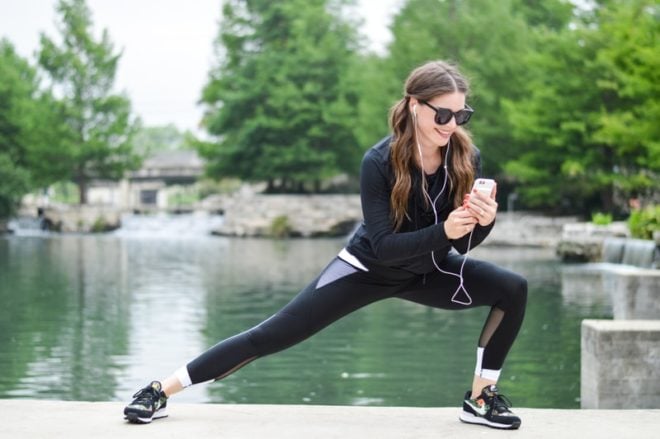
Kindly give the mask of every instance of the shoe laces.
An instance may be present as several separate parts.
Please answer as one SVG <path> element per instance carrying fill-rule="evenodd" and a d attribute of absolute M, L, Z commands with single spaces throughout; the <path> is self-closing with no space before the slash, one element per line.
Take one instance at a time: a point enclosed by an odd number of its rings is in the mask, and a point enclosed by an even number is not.
<path fill-rule="evenodd" d="M 493 409 L 500 413 L 506 412 L 510 412 L 510 408 L 513 406 L 510 400 L 505 396 L 498 393 L 494 393 L 492 400 L 492 405 Z"/>
<path fill-rule="evenodd" d="M 134 403 L 142 404 L 143 402 L 152 403 L 158 400 L 161 396 L 161 392 L 151 386 L 149 386 L 140 390 L 133 395 L 135 399 Z"/>

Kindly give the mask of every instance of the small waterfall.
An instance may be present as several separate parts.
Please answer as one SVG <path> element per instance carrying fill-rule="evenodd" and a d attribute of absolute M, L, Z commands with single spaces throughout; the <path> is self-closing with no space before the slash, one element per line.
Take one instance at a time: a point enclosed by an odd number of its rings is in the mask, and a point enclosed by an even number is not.
<path fill-rule="evenodd" d="M 603 243 L 603 262 L 629 265 L 642 268 L 657 268 L 658 261 L 656 254 L 657 250 L 655 242 L 650 240 L 615 238 L 606 238 Z"/>
<path fill-rule="evenodd" d="M 626 241 L 623 253 L 622 263 L 643 268 L 653 268 L 656 250 L 656 246 L 654 241 L 637 239 L 630 239 Z"/>
<path fill-rule="evenodd" d="M 7 225 L 10 232 L 15 235 L 20 236 L 46 236 L 51 233 L 44 227 L 43 218 L 39 217 L 32 217 L 26 216 L 24 217 L 18 217 L 10 220 Z"/>
<path fill-rule="evenodd" d="M 121 216 L 121 227 L 105 235 L 112 236 L 131 238 L 160 238 L 173 239 L 208 236 L 223 223 L 223 216 L 202 211 L 197 211 L 192 213 L 178 214 L 172 214 L 163 212 L 151 214 L 137 214 L 127 213 Z M 8 223 L 8 228 L 14 236 L 58 236 L 59 232 L 50 232 L 44 227 L 42 218 L 26 216 L 12 219 Z"/>
<path fill-rule="evenodd" d="M 124 214 L 121 218 L 121 227 L 110 234 L 114 236 L 136 238 L 168 238 L 170 239 L 209 236 L 211 232 L 222 224 L 223 220 L 223 216 L 201 211 L 182 214 L 171 214 L 162 212 L 153 214 Z"/>

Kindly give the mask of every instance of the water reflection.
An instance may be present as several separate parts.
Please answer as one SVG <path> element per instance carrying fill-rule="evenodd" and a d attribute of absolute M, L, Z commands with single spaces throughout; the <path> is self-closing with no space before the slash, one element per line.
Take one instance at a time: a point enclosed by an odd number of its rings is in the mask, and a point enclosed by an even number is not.
<path fill-rule="evenodd" d="M 345 243 L 340 239 L 280 241 L 210 237 L 183 239 L 178 234 L 155 236 L 121 235 L 95 236 L 4 237 L 0 241 L 0 349 L 0 398 L 18 397 L 93 400 L 125 400 L 149 379 L 163 377 L 212 344 L 255 324 L 276 311 L 320 271 Z M 282 353 L 260 360 L 218 383 L 194 387 L 177 397 L 178 401 L 203 402 L 290 403 L 427 406 L 456 406 L 469 383 L 474 365 L 474 349 L 487 309 L 447 312 L 392 299 L 365 308 L 340 321 L 309 340 Z M 526 275 L 530 282 L 530 300 L 525 324 L 503 372 L 502 385 L 518 406 L 579 407 L 579 326 L 582 318 L 603 317 L 603 307 L 567 302 L 560 292 L 561 267 L 549 250 L 482 248 L 472 256 L 491 260 Z"/>

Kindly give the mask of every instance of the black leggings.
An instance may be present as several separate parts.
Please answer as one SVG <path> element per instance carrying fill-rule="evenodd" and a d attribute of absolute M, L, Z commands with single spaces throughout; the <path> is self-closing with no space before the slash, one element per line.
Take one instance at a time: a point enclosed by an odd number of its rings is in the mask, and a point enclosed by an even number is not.
<path fill-rule="evenodd" d="M 490 306 L 491 310 L 483 329 L 478 345 L 484 348 L 482 367 L 486 369 L 500 370 L 521 326 L 525 310 L 527 290 L 527 281 L 520 276 L 491 263 L 468 258 L 463 269 L 464 286 L 473 300 L 469 306 L 453 303 L 451 299 L 459 284 L 459 278 L 438 271 L 424 275 L 415 275 L 402 270 L 369 266 L 367 272 L 355 268 L 339 258 L 335 258 L 317 278 L 278 312 L 255 327 L 220 342 L 190 362 L 187 367 L 192 384 L 223 378 L 255 359 L 283 350 L 304 340 L 344 316 L 364 306 L 386 298 L 396 297 L 436 308 L 449 309 L 463 309 L 467 307 Z M 456 254 L 449 254 L 440 266 L 443 270 L 458 274 L 463 257 Z M 457 299 L 467 302 L 467 297 L 462 290 Z"/>

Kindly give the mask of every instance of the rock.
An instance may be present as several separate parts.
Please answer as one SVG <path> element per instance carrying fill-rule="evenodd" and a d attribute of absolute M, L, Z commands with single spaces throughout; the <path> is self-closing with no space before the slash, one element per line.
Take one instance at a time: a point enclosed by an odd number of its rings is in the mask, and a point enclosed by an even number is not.
<path fill-rule="evenodd" d="M 354 194 L 346 195 L 273 195 L 241 193 L 224 199 L 220 208 L 225 214 L 223 225 L 212 234 L 227 236 L 254 237 L 323 237 L 346 236 L 362 218 L 362 214 L 359 195 Z"/>
<path fill-rule="evenodd" d="M 44 226 L 47 230 L 68 233 L 72 232 L 81 233 L 92 233 L 112 231 L 119 228 L 121 224 L 121 210 L 104 206 L 79 205 L 75 206 L 60 207 L 56 209 L 52 208 L 47 208 L 43 210 L 43 222 Z"/>
<path fill-rule="evenodd" d="M 558 256 L 565 262 L 594 262 L 602 260 L 602 240 L 597 238 L 583 238 L 581 239 L 563 240 L 558 243 L 556 251 Z"/>
<path fill-rule="evenodd" d="M 570 262 L 594 262 L 602 260 L 603 252 L 603 243 L 605 239 L 615 237 L 625 237 L 629 236 L 629 231 L 625 223 L 621 222 L 614 222 L 608 225 L 597 225 L 585 222 L 583 223 L 570 223 L 563 226 L 561 237 L 557 245 L 557 254 L 563 261 Z"/>
<path fill-rule="evenodd" d="M 522 212 L 510 213 L 504 212 L 498 214 L 495 226 L 482 245 L 508 246 L 548 247 L 552 248 L 556 247 L 561 237 L 564 225 L 576 222 L 576 217 L 548 217 Z"/>

